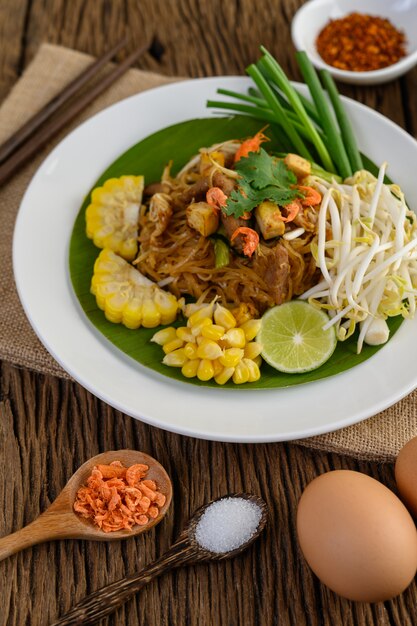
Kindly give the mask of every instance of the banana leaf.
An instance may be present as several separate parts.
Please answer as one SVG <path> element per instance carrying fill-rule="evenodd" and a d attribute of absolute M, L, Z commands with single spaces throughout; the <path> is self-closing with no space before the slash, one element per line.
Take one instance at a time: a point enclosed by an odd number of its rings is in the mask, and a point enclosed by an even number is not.
<path fill-rule="evenodd" d="M 173 160 L 173 174 L 177 172 L 199 148 L 233 138 L 244 138 L 255 134 L 260 128 L 260 122 L 244 116 L 237 116 L 229 118 L 206 118 L 192 120 L 166 128 L 146 138 L 129 149 L 107 168 L 93 186 L 101 186 L 108 178 L 126 175 L 144 175 L 146 183 L 159 181 L 163 168 L 168 161 Z M 74 291 L 83 310 L 93 326 L 110 342 L 135 361 L 163 375 L 187 384 L 210 386 L 223 389 L 211 381 L 203 383 L 196 378 L 188 380 L 182 376 L 180 369 L 168 367 L 162 364 L 163 352 L 160 346 L 149 341 L 158 328 L 130 330 L 119 324 L 114 324 L 106 320 L 104 313 L 96 306 L 95 297 L 89 292 L 94 263 L 100 252 L 85 235 L 85 211 L 90 201 L 90 189 L 81 207 L 73 228 L 70 244 L 69 257 L 70 275 Z M 261 368 L 261 378 L 257 382 L 238 386 L 230 382 L 224 387 L 232 389 L 257 389 L 289 387 L 329 377 L 357 366 L 374 355 L 383 346 L 373 347 L 365 345 L 360 355 L 356 355 L 356 335 L 344 342 L 339 342 L 333 356 L 318 369 L 308 373 L 296 374 L 280 373 L 264 362 Z M 268 150 L 281 152 L 285 149 L 275 129 L 271 126 L 268 130 L 271 141 L 268 145 Z M 398 316 L 389 320 L 390 336 L 394 334 L 403 320 Z M 365 166 L 375 174 L 378 168 L 365 157 Z M 178 320 L 176 325 L 183 325 L 185 320 Z"/>

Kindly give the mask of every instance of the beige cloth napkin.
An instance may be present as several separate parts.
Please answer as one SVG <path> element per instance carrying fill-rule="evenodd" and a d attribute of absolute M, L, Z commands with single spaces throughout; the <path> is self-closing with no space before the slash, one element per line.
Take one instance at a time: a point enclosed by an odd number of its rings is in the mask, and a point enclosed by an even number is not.
<path fill-rule="evenodd" d="M 12 266 L 12 238 L 15 218 L 24 192 L 31 178 L 48 152 L 72 128 L 69 128 L 0 190 L 0 209 L 2 220 L 0 232 L 0 252 L 2 261 L 0 277 L 0 358 L 19 366 L 65 378 L 70 378 L 37 339 L 27 320 L 19 301 L 14 284 Z M 0 144 L 86 66 L 92 61 L 90 56 L 61 47 L 45 44 L 40 49 L 38 53 L 0 108 Z M 329 434 L 297 442 L 310 447 L 342 453 L 362 459 L 386 461 L 392 460 L 402 445 L 410 438 L 417 435 L 417 391 L 394 406 L 372 418 L 361 423 Z M 164 76 L 132 69 L 100 97 L 74 122 L 73 127 L 107 106 L 133 94 L 175 80 Z"/>

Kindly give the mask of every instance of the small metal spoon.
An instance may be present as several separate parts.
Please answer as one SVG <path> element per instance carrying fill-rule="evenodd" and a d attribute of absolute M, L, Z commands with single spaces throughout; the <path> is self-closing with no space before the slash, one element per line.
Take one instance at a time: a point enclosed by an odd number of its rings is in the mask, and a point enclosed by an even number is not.
<path fill-rule="evenodd" d="M 266 503 L 259 497 L 247 494 L 231 494 L 217 499 L 234 497 L 248 500 L 259 506 L 261 513 L 261 518 L 255 533 L 251 538 L 236 549 L 223 553 L 215 553 L 207 550 L 199 545 L 195 537 L 196 527 L 201 517 L 205 511 L 215 500 L 203 506 L 196 511 L 177 540 L 170 549 L 153 562 L 140 571 L 100 589 L 85 598 L 51 626 L 70 626 L 81 625 L 86 626 L 94 623 L 112 613 L 149 582 L 170 570 L 185 565 L 189 565 L 204 561 L 229 559 L 239 554 L 251 545 L 260 534 L 266 525 L 268 515 Z"/>
<path fill-rule="evenodd" d="M 119 450 L 117 451 L 108 451 L 93 457 L 83 464 L 73 475 L 59 495 L 46 511 L 30 524 L 16 532 L 0 539 L 0 561 L 5 558 L 25 548 L 47 541 L 61 539 L 86 539 L 102 541 L 110 541 L 130 538 L 149 529 L 161 521 L 168 509 L 172 498 L 172 485 L 168 475 L 162 465 L 150 456 L 142 452 L 133 450 Z M 124 466 L 128 467 L 134 464 L 148 464 L 149 470 L 146 477 L 157 482 L 158 488 L 166 497 L 166 501 L 156 518 L 152 519 L 144 526 L 136 525 L 130 530 L 124 530 L 107 533 L 75 513 L 73 507 L 77 491 L 85 483 L 93 468 L 98 464 L 105 465 L 117 460 L 121 461 Z"/>

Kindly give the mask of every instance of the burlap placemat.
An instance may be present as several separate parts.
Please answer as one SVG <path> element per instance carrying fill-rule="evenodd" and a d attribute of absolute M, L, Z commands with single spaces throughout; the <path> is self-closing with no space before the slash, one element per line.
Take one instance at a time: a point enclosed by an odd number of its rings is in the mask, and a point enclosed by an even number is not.
<path fill-rule="evenodd" d="M 0 202 L 2 221 L 0 232 L 0 250 L 2 262 L 2 270 L 0 274 L 0 358 L 17 365 L 64 378 L 70 378 L 40 343 L 30 326 L 20 304 L 13 280 L 12 261 L 12 238 L 15 219 L 22 196 L 31 178 L 49 150 L 61 139 L 61 135 L 6 185 L 0 191 Z M 92 61 L 90 56 L 69 49 L 45 44 L 41 47 L 38 53 L 0 108 L 0 144 L 37 110 Z M 299 441 L 303 445 L 319 449 L 343 453 L 362 459 L 389 461 L 393 459 L 401 446 L 410 438 L 417 435 L 417 391 L 396 405 L 366 421 L 330 434 Z M 105 107 L 133 94 L 175 80 L 163 76 L 137 70 L 131 70 L 98 99 L 74 122 L 73 127 Z M 69 133 L 69 127 L 63 135 Z"/>

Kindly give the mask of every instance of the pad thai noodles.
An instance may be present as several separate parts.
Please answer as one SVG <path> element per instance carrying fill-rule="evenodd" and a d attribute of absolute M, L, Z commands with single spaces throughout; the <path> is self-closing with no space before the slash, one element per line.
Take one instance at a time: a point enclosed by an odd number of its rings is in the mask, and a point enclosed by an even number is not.
<path fill-rule="evenodd" d="M 312 254 L 312 246 L 317 246 L 318 222 L 318 210 L 321 198 L 317 182 L 312 180 L 310 188 L 301 184 L 310 173 L 310 163 L 293 155 L 287 158 L 285 166 L 294 170 L 293 187 L 302 191 L 297 199 L 284 207 L 269 201 L 263 201 L 251 212 L 238 217 L 226 214 L 222 206 L 241 183 L 235 167 L 245 153 L 245 142 L 232 140 L 203 149 L 184 166 L 176 176 L 171 176 L 171 163 L 165 168 L 160 183 L 150 185 L 145 188 L 146 203 L 142 207 L 139 223 L 140 253 L 134 262 L 141 272 L 179 297 L 186 294 L 201 300 L 209 300 L 217 294 L 228 306 L 246 303 L 255 315 L 263 313 L 266 308 L 282 303 L 302 294 L 319 282 L 320 273 Z M 258 134 L 248 147 L 256 149 L 263 137 Z"/>
<path fill-rule="evenodd" d="M 188 295 L 200 302 L 208 302 L 216 295 L 229 307 L 245 304 L 253 316 L 261 315 L 266 309 L 298 297 L 327 312 L 330 319 L 326 327 L 335 326 L 338 339 L 343 341 L 352 335 L 359 325 L 358 353 L 364 342 L 375 345 L 387 341 L 389 333 L 385 319 L 394 315 L 413 316 L 416 308 L 417 258 L 417 224 L 415 214 L 407 208 L 403 194 L 398 186 L 384 184 L 386 164 L 381 167 L 378 178 L 363 169 L 342 183 L 322 172 L 312 172 L 311 163 L 297 155 L 289 154 L 284 158 L 269 156 L 270 160 L 285 169 L 289 175 L 287 185 L 298 195 L 290 201 L 280 205 L 270 200 L 263 200 L 250 211 L 244 211 L 237 217 L 227 210 L 240 192 L 244 200 L 247 196 L 243 181 L 249 166 L 239 167 L 256 154 L 265 153 L 260 144 L 268 139 L 261 133 L 243 142 L 232 140 L 203 149 L 186 164 L 176 176 L 171 175 L 171 163 L 165 167 L 160 182 L 145 188 L 145 203 L 141 208 L 139 233 L 140 251 L 134 263 L 143 274 L 178 297 Z M 263 175 L 266 161 L 263 155 Z"/>

